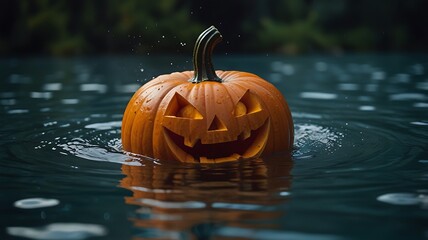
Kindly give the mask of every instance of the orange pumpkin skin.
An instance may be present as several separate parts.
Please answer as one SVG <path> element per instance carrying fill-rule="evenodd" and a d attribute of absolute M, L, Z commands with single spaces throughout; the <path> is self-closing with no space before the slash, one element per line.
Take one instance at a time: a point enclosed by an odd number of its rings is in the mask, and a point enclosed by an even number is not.
<path fill-rule="evenodd" d="M 232 71 L 215 71 L 224 82 L 207 81 L 196 84 L 188 81 L 195 75 L 190 71 L 159 76 L 140 88 L 131 99 L 124 113 L 122 125 L 122 140 L 123 150 L 163 160 L 172 159 L 184 162 L 197 162 L 208 163 L 232 161 L 242 158 L 251 158 L 279 151 L 291 151 L 294 137 L 293 123 L 290 111 L 286 102 L 281 93 L 270 83 L 251 73 Z M 191 109 L 189 116 L 183 116 L 183 108 Z M 243 113 L 239 107 L 243 101 L 247 111 Z M 247 149 L 241 149 L 239 145 L 244 145 Z M 243 143 L 245 137 L 250 143 Z"/>
<path fill-rule="evenodd" d="M 241 158 L 252 158 L 278 151 L 291 151 L 294 137 L 293 122 L 289 108 L 282 95 L 273 85 L 253 74 L 239 71 L 215 71 L 211 62 L 211 54 L 216 43 L 221 40 L 221 36 L 216 28 L 210 27 L 202 33 L 196 41 L 193 60 L 195 71 L 178 72 L 159 76 L 138 89 L 128 104 L 123 117 L 122 126 L 122 144 L 125 151 L 135 153 L 162 160 L 177 160 L 183 162 L 213 163 L 237 160 Z"/>

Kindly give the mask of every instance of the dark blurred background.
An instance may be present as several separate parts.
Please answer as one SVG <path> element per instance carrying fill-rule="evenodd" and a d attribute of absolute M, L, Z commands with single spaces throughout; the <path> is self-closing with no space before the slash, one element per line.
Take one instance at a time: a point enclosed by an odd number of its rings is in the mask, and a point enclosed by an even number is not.
<path fill-rule="evenodd" d="M 215 25 L 223 34 L 224 40 L 217 51 L 251 53 L 268 52 L 294 54 L 317 52 L 339 53 L 368 51 L 373 52 L 426 52 L 428 48 L 428 27 L 427 0 L 232 0 L 128 0 L 124 1 L 102 0 L 85 1 L 81 0 L 68 1 L 64 0 L 3 0 L 0 4 L 0 56 L 31 55 L 39 54 L 60 56 L 106 54 L 190 53 L 198 34 L 211 25 Z"/>

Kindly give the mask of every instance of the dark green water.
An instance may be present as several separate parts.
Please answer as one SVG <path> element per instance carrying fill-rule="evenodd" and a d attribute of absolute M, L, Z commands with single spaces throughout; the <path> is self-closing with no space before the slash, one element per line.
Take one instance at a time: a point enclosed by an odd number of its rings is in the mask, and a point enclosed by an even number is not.
<path fill-rule="evenodd" d="M 273 82 L 285 96 L 293 113 L 296 134 L 295 149 L 291 158 L 282 155 L 227 164 L 206 166 L 162 163 L 148 159 L 132 158 L 121 153 L 120 132 L 122 113 L 133 92 L 143 83 L 160 74 L 191 68 L 190 57 L 107 57 L 66 59 L 33 58 L 25 59 L 0 59 L 1 88 L 0 93 L 0 181 L 1 185 L 0 212 L 0 239 L 253 239 L 428 239 L 428 59 L 426 55 L 346 55 L 341 57 L 323 56 L 289 57 L 277 56 L 228 56 L 215 58 L 214 63 L 220 69 L 250 71 Z"/>

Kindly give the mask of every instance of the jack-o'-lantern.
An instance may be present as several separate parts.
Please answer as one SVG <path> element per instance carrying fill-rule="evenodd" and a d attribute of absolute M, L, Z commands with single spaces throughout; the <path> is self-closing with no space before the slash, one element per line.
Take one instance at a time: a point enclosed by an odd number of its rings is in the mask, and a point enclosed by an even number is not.
<path fill-rule="evenodd" d="M 122 140 L 123 150 L 163 160 L 177 160 L 182 162 L 203 163 L 214 163 L 237 160 L 241 158 L 254 158 L 264 154 L 280 151 L 291 151 L 293 142 L 293 123 L 290 111 L 281 93 L 270 83 L 251 73 L 236 71 L 215 71 L 211 61 L 211 57 L 214 46 L 221 40 L 222 36 L 215 27 L 210 27 L 201 34 L 196 42 L 193 59 L 194 71 L 177 72 L 159 76 L 141 87 L 130 100 L 124 114 L 122 124 Z"/>

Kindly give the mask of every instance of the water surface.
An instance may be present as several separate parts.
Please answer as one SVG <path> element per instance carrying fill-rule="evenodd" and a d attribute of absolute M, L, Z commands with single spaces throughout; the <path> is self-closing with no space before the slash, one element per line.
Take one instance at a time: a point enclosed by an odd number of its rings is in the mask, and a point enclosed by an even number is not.
<path fill-rule="evenodd" d="M 187 57 L 106 57 L 67 59 L 35 58 L 19 59 L 1 59 L 0 120 L 0 165 L 1 199 L 0 239 L 237 239 L 378 239 L 428 239 L 428 63 L 424 55 L 346 55 L 341 57 L 324 56 L 289 57 L 281 56 L 219 56 L 213 60 L 219 69 L 250 71 L 270 81 L 278 87 L 289 103 L 295 123 L 295 149 L 291 155 L 281 154 L 261 159 L 254 159 L 219 165 L 196 165 L 164 163 L 122 153 L 120 139 L 121 117 L 127 102 L 138 87 L 159 74 L 190 69 L 191 63 Z"/>

